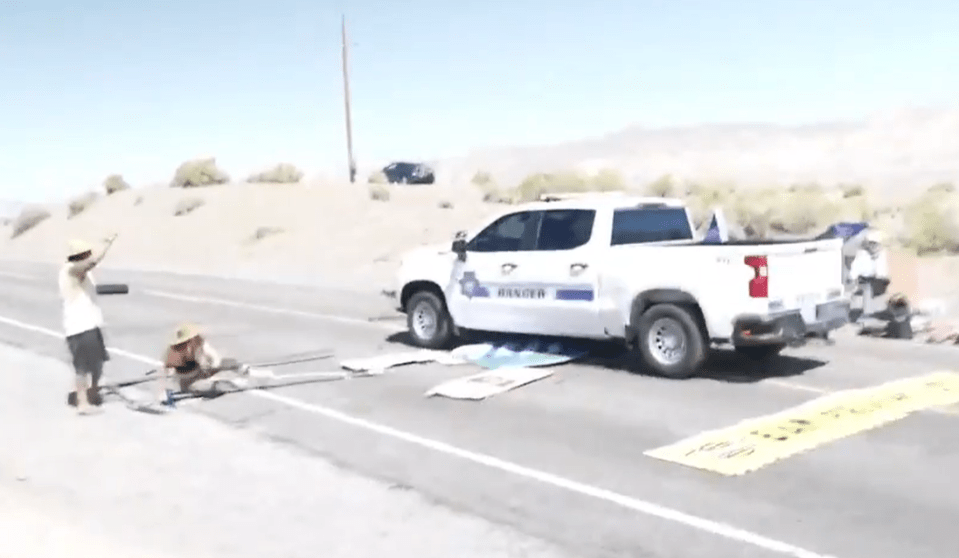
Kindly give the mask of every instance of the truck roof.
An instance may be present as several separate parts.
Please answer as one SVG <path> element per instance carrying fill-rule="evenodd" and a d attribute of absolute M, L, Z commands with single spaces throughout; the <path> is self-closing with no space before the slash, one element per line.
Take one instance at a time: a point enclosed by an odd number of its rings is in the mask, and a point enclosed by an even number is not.
<path fill-rule="evenodd" d="M 612 193 L 555 194 L 547 194 L 541 197 L 541 200 L 520 205 L 518 209 L 527 210 L 570 209 L 592 209 L 597 210 L 622 209 L 643 206 L 651 206 L 681 208 L 685 208 L 686 204 L 681 199 L 637 196 L 616 192 Z"/>

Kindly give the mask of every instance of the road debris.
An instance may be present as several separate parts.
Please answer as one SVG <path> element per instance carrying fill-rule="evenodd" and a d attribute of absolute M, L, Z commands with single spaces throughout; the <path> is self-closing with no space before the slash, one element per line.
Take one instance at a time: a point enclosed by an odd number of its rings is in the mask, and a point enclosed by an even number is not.
<path fill-rule="evenodd" d="M 425 393 L 425 397 L 441 396 L 454 399 L 473 400 L 482 400 L 546 378 L 553 375 L 554 371 L 537 368 L 531 368 L 504 366 L 492 371 L 483 372 L 465 377 L 447 381 L 432 388 Z"/>
<path fill-rule="evenodd" d="M 448 365 L 466 364 L 466 360 L 446 351 L 424 349 L 421 350 L 381 355 L 374 357 L 347 360 L 341 361 L 340 366 L 345 369 L 355 372 L 383 373 L 386 369 L 407 364 L 416 364 L 432 362 Z"/>
<path fill-rule="evenodd" d="M 454 357 L 465 360 L 488 369 L 493 370 L 503 367 L 534 367 L 551 366 L 568 362 L 582 357 L 588 354 L 586 350 L 576 347 L 565 346 L 560 342 L 548 339 L 535 339 L 524 343 L 516 342 L 497 343 L 491 342 L 461 346 L 451 352 Z"/>

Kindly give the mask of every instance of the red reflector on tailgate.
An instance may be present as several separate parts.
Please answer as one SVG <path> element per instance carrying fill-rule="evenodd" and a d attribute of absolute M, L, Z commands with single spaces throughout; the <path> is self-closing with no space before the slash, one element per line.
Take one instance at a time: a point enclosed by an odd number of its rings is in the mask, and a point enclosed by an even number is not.
<path fill-rule="evenodd" d="M 768 268 L 766 256 L 745 256 L 744 263 L 754 269 L 754 276 L 749 282 L 749 296 L 753 298 L 768 298 Z"/>

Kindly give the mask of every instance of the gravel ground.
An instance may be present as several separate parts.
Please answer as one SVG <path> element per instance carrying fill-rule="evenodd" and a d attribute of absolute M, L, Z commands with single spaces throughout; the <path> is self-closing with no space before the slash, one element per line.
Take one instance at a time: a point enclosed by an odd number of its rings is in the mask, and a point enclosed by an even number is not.
<path fill-rule="evenodd" d="M 64 363 L 0 344 L 0 418 L 7 427 L 0 430 L 0 557 L 22 558 L 64 556 L 129 557 L 301 557 L 414 556 L 418 558 L 521 557 L 567 557 L 561 550 L 515 531 L 430 503 L 414 492 L 364 478 L 289 447 L 267 441 L 253 432 L 235 429 L 183 409 L 161 416 L 136 413 L 110 400 L 98 415 L 81 417 L 64 403 L 71 376 Z"/>

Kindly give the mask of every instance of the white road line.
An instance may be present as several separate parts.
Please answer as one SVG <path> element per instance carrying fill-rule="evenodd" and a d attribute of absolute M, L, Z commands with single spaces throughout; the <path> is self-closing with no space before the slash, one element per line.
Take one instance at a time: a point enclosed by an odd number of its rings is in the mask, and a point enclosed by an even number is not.
<path fill-rule="evenodd" d="M 322 313 L 310 312 L 248 303 L 219 298 L 191 296 L 168 292 L 148 289 L 139 292 L 152 296 L 191 302 L 229 306 L 272 313 L 319 319 L 356 325 L 363 325 L 379 329 L 396 332 L 405 331 L 405 327 L 379 322 L 375 322 L 359 318 L 354 318 Z"/>
<path fill-rule="evenodd" d="M 33 275 L 15 272 L 5 271 L 0 271 L 0 276 L 18 279 L 29 280 L 33 281 L 39 279 Z"/>
<path fill-rule="evenodd" d="M 765 380 L 759 383 L 762 384 L 766 384 L 793 390 L 822 394 L 833 393 L 828 389 L 780 380 Z"/>
<path fill-rule="evenodd" d="M 761 548 L 775 553 L 796 558 L 836 558 L 829 555 L 821 554 L 784 542 L 726 524 L 692 515 L 667 507 L 510 462 L 488 455 L 460 448 L 444 442 L 428 438 L 343 413 L 339 411 L 278 394 L 262 391 L 247 391 L 242 393 L 269 400 L 306 412 L 402 441 L 446 455 L 461 459 L 567 491 L 592 498 L 646 515 L 673 522 L 727 539 Z M 48 336 L 62 339 L 63 335 L 56 331 L 0 316 L 0 323 Z M 120 349 L 111 347 L 110 352 L 154 367 L 161 364 L 158 360 Z"/>

